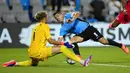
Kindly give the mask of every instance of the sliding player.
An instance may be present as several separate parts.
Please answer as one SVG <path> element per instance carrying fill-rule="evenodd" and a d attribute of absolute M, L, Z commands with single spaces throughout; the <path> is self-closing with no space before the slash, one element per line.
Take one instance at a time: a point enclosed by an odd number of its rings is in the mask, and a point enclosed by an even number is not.
<path fill-rule="evenodd" d="M 80 63 L 84 66 L 87 66 L 90 61 L 92 56 L 90 56 L 85 60 L 83 60 L 78 57 L 73 53 L 66 48 L 65 46 L 72 48 L 71 47 L 73 46 L 66 43 L 61 42 L 63 43 L 62 44 L 66 45 L 64 46 L 60 44 L 62 43 L 58 41 L 56 41 L 51 38 L 50 31 L 48 24 L 46 23 L 47 21 L 47 16 L 46 12 L 41 11 L 41 12 L 36 13 L 36 17 L 35 15 L 36 20 L 40 23 L 37 23 L 37 24 L 33 30 L 32 39 L 31 44 L 28 50 L 28 55 L 29 53 L 30 60 L 19 62 L 14 61 L 16 60 L 12 60 L 1 65 L 4 67 L 15 66 L 37 66 L 39 62 L 39 61 L 43 61 L 48 58 L 57 54 L 62 53 L 67 57 L 68 57 Z M 46 47 L 46 45 L 47 41 L 51 44 L 57 45 L 58 46 Z"/>
<path fill-rule="evenodd" d="M 66 13 L 65 15 L 60 12 L 58 12 L 54 14 L 54 16 L 58 21 L 63 23 L 63 24 L 60 30 L 60 40 L 59 38 L 60 42 L 63 38 L 63 36 L 69 33 L 73 33 L 77 35 L 73 37 L 72 37 L 70 41 L 68 42 L 69 44 L 78 43 L 89 40 L 89 39 L 93 39 L 91 40 L 99 42 L 105 45 L 109 45 L 116 46 L 120 48 L 126 53 L 128 54 L 129 53 L 129 49 L 124 45 L 122 43 L 118 43 L 114 41 L 109 39 L 105 39 L 101 33 L 95 28 L 92 26 L 90 26 L 88 22 L 83 21 L 77 18 L 81 15 L 80 14 L 79 12 Z"/>

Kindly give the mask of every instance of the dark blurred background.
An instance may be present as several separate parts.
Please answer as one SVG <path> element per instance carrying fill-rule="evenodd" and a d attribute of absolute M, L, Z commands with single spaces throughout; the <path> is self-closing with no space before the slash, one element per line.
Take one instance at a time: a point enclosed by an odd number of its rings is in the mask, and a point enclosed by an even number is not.
<path fill-rule="evenodd" d="M 35 13 L 42 10 L 47 11 L 49 16 L 48 21 L 49 23 L 53 23 L 57 21 L 52 17 L 52 14 L 57 11 L 71 12 L 76 11 L 80 11 L 82 16 L 80 17 L 82 18 L 89 21 L 90 22 L 108 22 L 112 21 L 119 12 L 120 12 L 121 8 L 121 4 L 119 0 L 0 0 L 0 23 L 29 23 L 36 22 L 34 18 Z"/>

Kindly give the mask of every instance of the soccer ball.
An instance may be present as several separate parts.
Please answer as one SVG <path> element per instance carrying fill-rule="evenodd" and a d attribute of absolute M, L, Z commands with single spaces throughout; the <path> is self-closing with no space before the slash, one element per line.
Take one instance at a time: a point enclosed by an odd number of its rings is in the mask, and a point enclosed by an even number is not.
<path fill-rule="evenodd" d="M 66 61 L 68 64 L 72 65 L 76 63 L 75 61 L 69 58 L 67 58 Z"/>

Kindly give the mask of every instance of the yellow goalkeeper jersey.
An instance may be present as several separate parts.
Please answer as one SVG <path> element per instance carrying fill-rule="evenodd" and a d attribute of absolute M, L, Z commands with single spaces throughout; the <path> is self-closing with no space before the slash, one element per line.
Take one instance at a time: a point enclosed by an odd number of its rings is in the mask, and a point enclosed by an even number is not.
<path fill-rule="evenodd" d="M 46 48 L 47 41 L 50 37 L 51 39 L 50 29 L 48 25 L 49 24 L 41 23 L 36 23 L 38 24 L 34 27 L 32 31 L 33 31 L 32 34 L 31 45 L 30 43 L 29 51 L 31 51 L 33 53 L 38 53 L 41 49 Z"/>

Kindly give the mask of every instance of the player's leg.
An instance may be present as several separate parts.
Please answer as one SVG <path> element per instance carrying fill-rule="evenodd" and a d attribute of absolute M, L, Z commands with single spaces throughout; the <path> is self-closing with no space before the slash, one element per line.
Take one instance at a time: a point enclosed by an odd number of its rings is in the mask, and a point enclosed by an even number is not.
<path fill-rule="evenodd" d="M 82 59 L 82 55 L 81 57 L 79 50 L 79 47 L 77 43 L 72 44 L 74 45 L 73 50 L 76 56 L 77 56 L 81 59 Z M 67 57 L 66 61 L 67 63 L 73 65 L 71 64 L 75 64 L 75 61 Z"/>
<path fill-rule="evenodd" d="M 37 66 L 39 61 L 39 60 L 32 58 L 31 60 L 21 61 L 22 62 L 17 62 L 14 60 L 12 60 L 8 62 L 6 62 L 3 64 L 1 65 L 4 67 L 17 66 Z"/>
<path fill-rule="evenodd" d="M 82 55 L 81 57 L 79 50 L 79 47 L 77 43 L 72 44 L 74 45 L 73 50 L 73 51 L 77 57 L 78 56 L 81 60 L 82 59 Z M 67 58 L 66 61 L 67 63 L 72 65 L 75 64 L 75 61 L 69 58 Z"/>
<path fill-rule="evenodd" d="M 65 56 L 75 60 L 78 62 L 80 62 L 81 59 L 78 57 L 64 46 L 59 47 L 61 46 L 53 46 L 52 49 L 52 56 L 57 55 L 55 54 L 63 53 Z"/>
<path fill-rule="evenodd" d="M 104 37 L 101 37 L 98 41 L 103 44 L 105 45 L 109 45 L 116 46 L 120 48 L 122 47 L 122 44 L 121 44 L 109 39 L 105 39 Z"/>
<path fill-rule="evenodd" d="M 109 26 L 109 28 L 113 28 L 117 27 L 120 23 L 126 23 L 128 21 L 124 21 L 128 18 L 126 16 L 126 19 L 123 11 L 121 11 L 115 19 L 113 22 L 112 20 L 112 22 Z"/>
<path fill-rule="evenodd" d="M 19 66 L 37 66 L 39 62 L 39 60 L 34 58 L 30 58 L 32 59 L 30 60 L 18 62 L 16 62 L 16 65 Z"/>
<path fill-rule="evenodd" d="M 73 50 L 76 55 L 77 56 L 82 59 L 82 58 L 79 51 L 79 47 L 77 43 L 78 42 L 82 41 L 82 38 L 78 37 L 79 36 L 75 36 L 71 38 L 69 42 L 71 41 L 73 44 L 74 45 Z M 74 61 L 67 57 L 67 61 L 66 59 L 67 63 L 71 64 L 75 64 L 75 61 Z M 73 63 L 69 63 L 68 61 L 73 61 Z M 80 40 L 77 40 L 78 39 Z M 75 44 L 75 42 L 76 42 L 76 43 Z"/>
<path fill-rule="evenodd" d="M 90 62 L 92 56 L 90 56 L 85 60 L 83 60 L 78 57 L 72 52 L 65 47 L 66 46 L 60 46 L 62 47 L 58 46 L 53 46 L 52 49 L 52 56 L 57 55 L 55 54 L 63 53 L 65 56 L 78 62 L 85 66 Z"/>
<path fill-rule="evenodd" d="M 84 38 L 80 36 L 76 35 L 77 36 L 72 37 L 69 41 L 70 44 L 83 42 Z"/>
<path fill-rule="evenodd" d="M 120 48 L 122 48 L 123 51 L 128 54 L 129 53 L 129 49 L 123 44 L 116 42 L 110 39 L 106 39 L 103 37 L 99 39 L 99 42 L 105 45 L 109 45 L 116 46 Z"/>
<path fill-rule="evenodd" d="M 71 38 L 69 41 L 70 44 L 76 43 L 80 43 L 84 41 L 86 41 L 90 39 L 90 35 L 93 33 L 90 33 L 94 30 L 91 30 L 91 26 L 88 26 L 88 28 L 86 30 L 79 34 Z"/>
<path fill-rule="evenodd" d="M 124 52 L 128 54 L 129 53 L 129 49 L 124 45 L 125 44 L 119 43 L 110 39 L 105 39 L 99 31 L 95 28 L 92 30 L 94 30 L 94 34 L 92 35 L 92 39 L 96 41 L 98 41 L 103 44 L 106 45 L 110 45 L 115 46 L 121 48 Z"/>
<path fill-rule="evenodd" d="M 74 46 L 73 50 L 76 55 L 81 58 L 82 58 L 80 54 L 79 47 L 77 43 L 72 44 L 74 45 Z"/>
<path fill-rule="evenodd" d="M 116 19 L 111 23 L 109 24 L 109 28 L 115 28 L 121 23 L 116 20 Z"/>
<path fill-rule="evenodd" d="M 96 28 L 92 27 L 91 26 L 91 30 L 92 30 L 94 31 L 90 33 L 92 33 L 90 36 L 91 39 L 95 41 L 97 41 L 105 45 L 109 45 L 116 46 L 120 48 L 122 48 L 123 51 L 127 53 L 129 53 L 129 49 L 124 45 L 122 44 L 109 39 L 105 39 L 103 36 Z"/>

